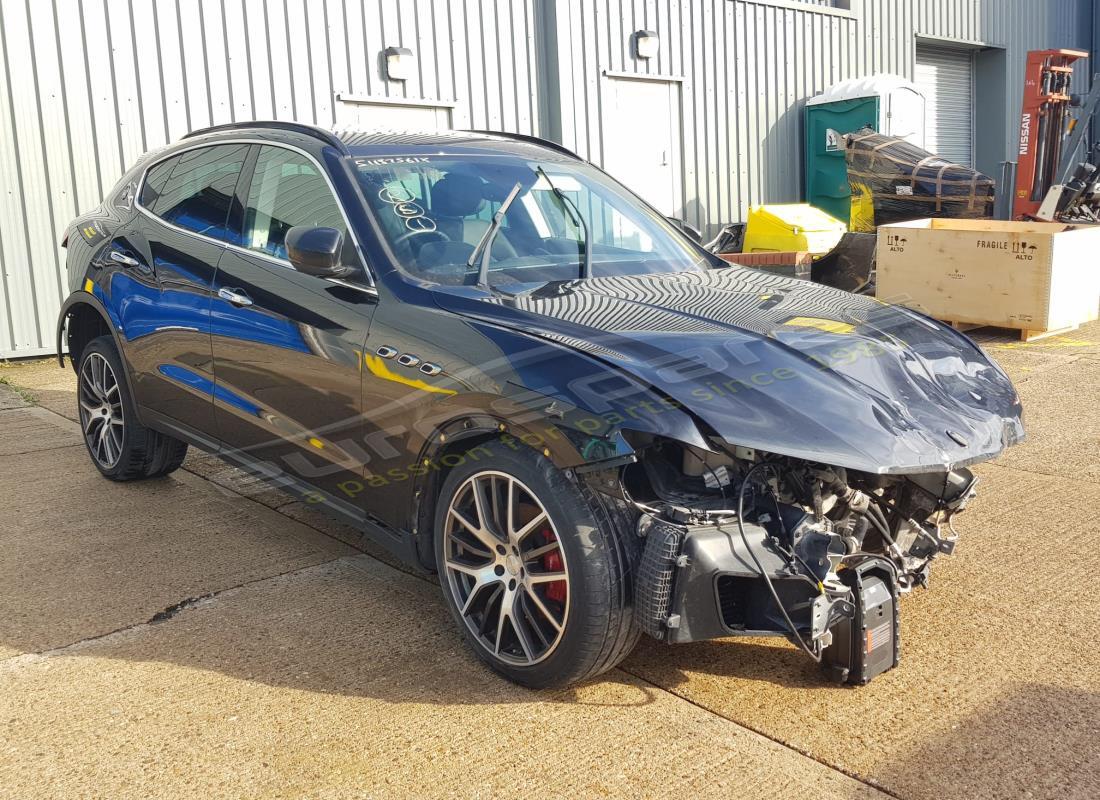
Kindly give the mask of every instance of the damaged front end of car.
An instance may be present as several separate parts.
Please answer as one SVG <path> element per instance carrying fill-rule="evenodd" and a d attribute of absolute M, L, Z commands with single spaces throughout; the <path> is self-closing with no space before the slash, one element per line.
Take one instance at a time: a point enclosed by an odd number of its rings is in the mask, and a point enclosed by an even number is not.
<path fill-rule="evenodd" d="M 951 522 L 973 496 L 977 479 L 965 467 L 944 472 L 891 475 L 863 473 L 740 447 L 716 446 L 716 453 L 665 440 L 639 441 L 638 461 L 622 471 L 623 485 L 638 511 L 637 532 L 645 541 L 635 576 L 636 618 L 644 631 L 662 642 L 679 643 L 737 635 L 784 635 L 805 650 L 834 681 L 861 684 L 899 663 L 898 596 L 928 582 L 933 559 L 952 553 L 957 537 Z"/>
<path fill-rule="evenodd" d="M 956 331 L 910 310 L 827 288 L 739 269 L 680 275 L 592 279 L 499 298 L 491 304 L 495 324 L 582 353 L 594 376 L 547 394 L 584 409 L 576 435 L 592 439 L 577 446 L 589 463 L 572 466 L 625 509 L 642 545 L 634 576 L 635 613 L 644 632 L 671 644 L 738 635 L 784 635 L 822 664 L 831 679 L 862 684 L 898 663 L 898 596 L 928 583 L 933 559 L 953 552 L 957 538 L 952 523 L 974 496 L 976 479 L 969 469 L 1024 439 L 1023 406 L 1007 375 L 975 343 Z M 568 374 L 554 361 L 553 379 Z"/>

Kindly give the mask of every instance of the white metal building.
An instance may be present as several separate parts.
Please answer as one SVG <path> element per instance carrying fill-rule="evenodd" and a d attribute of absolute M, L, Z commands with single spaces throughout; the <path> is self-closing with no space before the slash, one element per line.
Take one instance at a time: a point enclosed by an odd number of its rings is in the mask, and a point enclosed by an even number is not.
<path fill-rule="evenodd" d="M 207 125 L 246 119 L 291 119 L 328 125 L 417 128 L 448 127 L 515 131 L 554 138 L 607 168 L 664 210 L 707 230 L 741 217 L 749 203 L 799 200 L 803 101 L 843 79 L 890 71 L 918 82 L 929 98 L 927 139 L 949 157 L 992 173 L 1011 150 L 1027 49 L 1070 46 L 1093 50 L 1097 0 L 0 0 L 0 358 L 52 353 L 57 311 L 65 293 L 60 235 L 69 219 L 93 207 L 138 154 Z M 386 68 L 389 48 L 404 48 L 403 80 Z"/>

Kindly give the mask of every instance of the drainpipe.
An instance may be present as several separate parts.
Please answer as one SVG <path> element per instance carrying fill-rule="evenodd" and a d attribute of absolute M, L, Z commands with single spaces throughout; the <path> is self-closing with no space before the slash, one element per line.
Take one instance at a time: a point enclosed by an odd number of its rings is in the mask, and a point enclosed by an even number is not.
<path fill-rule="evenodd" d="M 1100 71 L 1100 0 L 1093 0 L 1091 11 L 1092 20 L 1091 31 L 1091 55 L 1089 63 L 1089 74 L 1094 75 Z M 1100 107 L 1093 114 L 1090 130 L 1090 138 L 1085 142 L 1089 143 L 1100 140 Z"/>
<path fill-rule="evenodd" d="M 559 70 L 559 52 L 557 30 L 557 0 L 543 0 L 535 5 L 536 13 L 534 18 L 536 53 L 536 91 L 538 96 L 539 124 L 537 132 L 540 137 L 562 144 L 561 97 Z"/>

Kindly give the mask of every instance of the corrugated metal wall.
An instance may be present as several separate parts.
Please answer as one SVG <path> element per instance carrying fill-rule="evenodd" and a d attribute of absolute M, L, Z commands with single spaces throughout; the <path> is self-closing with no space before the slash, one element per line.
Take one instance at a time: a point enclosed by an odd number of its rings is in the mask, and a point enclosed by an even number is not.
<path fill-rule="evenodd" d="M 1014 133 L 1024 55 L 1029 48 L 1076 45 L 1091 49 L 1091 0 L 705 0 L 0 0 L 0 357 L 52 352 L 55 315 L 65 292 L 59 236 L 69 218 L 94 206 L 139 153 L 209 124 L 269 117 L 333 124 L 345 97 L 448 107 L 453 126 L 551 134 L 598 162 L 609 143 L 602 140 L 601 92 L 608 72 L 666 74 L 681 79 L 683 217 L 705 228 L 742 217 L 749 202 L 797 200 L 800 196 L 801 102 L 840 79 L 887 70 L 912 78 L 916 35 L 985 42 L 1007 48 L 1008 98 L 1004 136 L 1006 153 Z M 387 46 L 409 46 L 417 56 L 417 75 L 402 84 L 383 79 L 381 52 Z M 659 56 L 647 62 L 632 58 L 629 34 L 638 29 L 657 30 L 663 40 Z"/>
<path fill-rule="evenodd" d="M 60 236 L 69 219 L 94 207 L 139 154 L 205 126 L 246 119 L 285 119 L 332 125 L 338 112 L 337 94 L 361 100 L 422 101 L 448 106 L 454 127 L 498 129 L 534 133 L 539 127 L 535 77 L 535 0 L 132 0 L 0 0 L 0 358 L 53 352 L 56 315 L 65 294 Z M 381 50 L 402 45 L 416 52 L 417 74 L 403 83 L 384 80 Z"/>
<path fill-rule="evenodd" d="M 852 15 L 810 3 L 713 0 L 595 0 L 557 0 L 557 37 L 562 57 L 559 65 L 562 90 L 561 141 L 597 163 L 611 143 L 601 141 L 598 119 L 605 71 L 681 78 L 684 199 L 681 216 L 702 227 L 741 218 L 750 201 L 798 199 L 800 182 L 797 162 L 801 148 L 800 101 L 853 74 L 858 23 Z M 653 29 L 663 36 L 659 55 L 646 62 L 631 57 L 629 35 L 639 29 Z"/>
<path fill-rule="evenodd" d="M 1028 49 L 1077 46 L 1091 49 L 1092 0 L 851 0 L 850 4 L 802 0 L 557 0 L 557 38 L 562 57 L 559 69 L 562 91 L 561 132 L 562 142 L 598 162 L 609 143 L 601 141 L 598 120 L 606 71 L 662 75 L 681 81 L 685 186 L 682 216 L 707 232 L 728 221 L 743 219 L 749 203 L 795 201 L 801 198 L 802 102 L 840 80 L 890 71 L 913 80 L 917 37 L 989 44 L 1006 49 L 1008 96 L 1003 128 L 1005 154 L 1011 151 L 1021 99 L 1024 62 Z M 656 30 L 663 37 L 659 56 L 646 62 L 631 57 L 629 35 L 640 29 Z M 1080 70 L 1078 87 L 1087 85 L 1087 68 Z"/>

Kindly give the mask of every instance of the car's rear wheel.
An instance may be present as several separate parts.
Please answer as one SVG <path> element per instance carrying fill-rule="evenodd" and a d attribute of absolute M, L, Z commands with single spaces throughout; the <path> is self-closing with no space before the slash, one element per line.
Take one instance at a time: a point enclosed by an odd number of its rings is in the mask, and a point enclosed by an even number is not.
<path fill-rule="evenodd" d="M 81 352 L 78 373 L 78 411 L 83 437 L 92 461 L 103 475 L 113 480 L 125 481 L 162 476 L 174 471 L 182 464 L 187 450 L 186 443 L 145 427 L 138 421 L 125 379 L 121 360 L 111 336 L 103 336 L 90 341 Z"/>
<path fill-rule="evenodd" d="M 445 601 L 479 657 L 499 672 L 520 683 L 534 687 L 564 685 L 608 670 L 624 658 L 637 640 L 638 630 L 633 626 L 630 589 L 631 541 L 605 521 L 601 526 L 594 501 L 544 457 L 525 449 L 514 450 L 497 443 L 484 446 L 493 453 L 493 459 L 467 459 L 445 479 L 436 510 L 436 557 Z"/>

